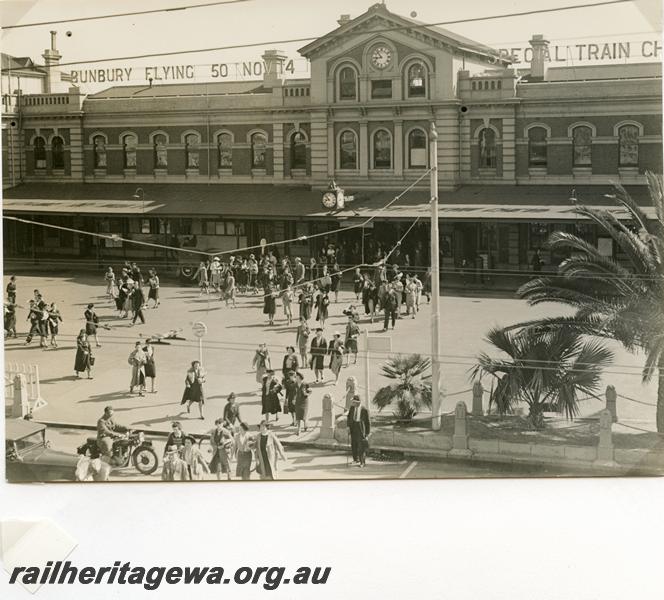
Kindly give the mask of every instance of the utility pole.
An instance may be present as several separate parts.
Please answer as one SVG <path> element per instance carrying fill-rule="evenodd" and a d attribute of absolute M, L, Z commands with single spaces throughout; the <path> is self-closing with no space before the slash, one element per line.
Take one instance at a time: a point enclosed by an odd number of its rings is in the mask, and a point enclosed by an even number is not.
<path fill-rule="evenodd" d="M 439 362 L 440 344 L 440 284 L 439 251 L 438 195 L 438 152 L 437 148 L 438 136 L 435 121 L 431 122 L 429 141 L 430 147 L 430 167 L 431 171 L 430 180 L 431 206 L 431 237 L 430 241 L 431 249 L 431 283 L 432 305 L 431 326 L 432 404 L 432 428 L 436 431 L 441 429 L 440 366 Z"/>

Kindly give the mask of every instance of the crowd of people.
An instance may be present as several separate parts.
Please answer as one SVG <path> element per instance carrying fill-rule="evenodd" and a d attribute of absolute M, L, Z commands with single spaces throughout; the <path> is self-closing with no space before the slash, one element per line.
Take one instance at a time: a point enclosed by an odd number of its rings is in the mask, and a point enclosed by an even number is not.
<path fill-rule="evenodd" d="M 261 400 L 261 421 L 258 435 L 250 434 L 249 425 L 242 419 L 235 395 L 231 394 L 222 416 L 215 420 L 215 427 L 209 432 L 211 461 L 202 460 L 196 439 L 183 433 L 179 422 L 166 446 L 163 476 L 167 480 L 203 478 L 207 474 L 231 478 L 231 460 L 236 460 L 236 477 L 248 479 L 252 464 L 263 479 L 277 478 L 278 459 L 285 459 L 283 448 L 271 428 L 271 421 L 283 416 L 296 435 L 309 430 L 308 413 L 312 386 L 337 385 L 343 368 L 357 362 L 361 316 L 373 323 L 379 313 L 384 312 L 384 332 L 400 318 L 417 316 L 423 296 L 430 300 L 430 277 L 403 271 L 395 264 L 388 266 L 383 259 L 372 265 L 341 270 L 337 261 L 338 251 L 330 244 L 319 256 L 306 262 L 299 258 L 280 257 L 272 249 L 243 257 L 230 256 L 223 261 L 217 256 L 202 262 L 192 276 L 198 283 L 201 295 L 217 294 L 229 307 L 235 307 L 238 296 L 263 297 L 260 305 L 269 325 L 275 325 L 279 304 L 287 326 L 296 323 L 293 344 L 286 346 L 279 373 L 275 370 L 267 343 L 260 344 L 253 356 L 252 365 Z M 155 268 L 147 270 L 147 280 L 136 262 L 126 262 L 116 273 L 110 265 L 104 274 L 105 294 L 116 310 L 116 319 L 130 319 L 130 325 L 146 322 L 146 309 L 160 307 L 160 280 Z M 57 347 L 57 336 L 62 317 L 56 304 L 47 302 L 37 289 L 27 307 L 28 334 L 24 343 L 29 344 L 38 337 L 41 347 Z M 156 393 L 157 366 L 155 348 L 150 337 L 136 341 L 128 357 L 130 394 Z M 96 357 L 93 348 L 101 348 L 99 328 L 110 328 L 99 320 L 94 303 L 88 303 L 83 313 L 83 323 L 76 340 L 74 371 L 77 378 L 85 374 L 92 380 Z M 345 394 L 354 463 L 363 465 L 370 425 L 367 411 L 354 403 L 355 388 Z M 200 420 L 204 419 L 206 371 L 200 361 L 193 361 L 185 374 L 181 405 L 190 415 L 192 405 L 196 404 Z M 338 304 L 343 274 L 352 270 L 352 289 L 356 300 L 341 311 L 347 320 L 342 330 L 325 331 L 332 307 Z M 17 277 L 12 275 L 6 288 L 5 319 L 5 337 L 16 337 Z M 304 376 L 308 368 L 312 377 Z"/>

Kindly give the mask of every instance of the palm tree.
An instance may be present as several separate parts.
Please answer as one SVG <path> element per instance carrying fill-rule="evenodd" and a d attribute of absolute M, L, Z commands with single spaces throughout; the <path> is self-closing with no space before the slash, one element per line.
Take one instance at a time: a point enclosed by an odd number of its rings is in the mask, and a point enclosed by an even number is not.
<path fill-rule="evenodd" d="M 510 358 L 504 359 L 491 357 L 484 352 L 479 355 L 477 364 L 471 371 L 471 378 L 480 378 L 486 374 L 493 376 L 497 381 L 489 402 L 495 403 L 499 414 L 512 413 L 519 403 L 524 402 L 529 406 L 529 418 L 534 428 L 541 430 L 544 426 L 543 412 L 548 407 L 571 418 L 578 414 L 578 393 L 594 393 L 600 382 L 602 366 L 612 361 L 612 353 L 597 340 L 586 340 L 582 334 L 570 327 L 561 327 L 551 331 L 539 331 L 533 328 L 525 328 L 517 331 L 495 328 L 490 330 L 485 339 Z"/>
<path fill-rule="evenodd" d="M 394 415 L 401 421 L 411 421 L 422 407 L 431 408 L 432 404 L 432 398 L 430 374 L 424 374 L 430 369 L 431 360 L 419 354 L 412 354 L 408 355 L 398 355 L 389 359 L 386 364 L 381 366 L 381 371 L 384 376 L 396 382 L 378 389 L 372 401 L 380 411 L 387 406 L 395 404 Z"/>
<path fill-rule="evenodd" d="M 573 255 L 561 263 L 556 276 L 535 278 L 518 289 L 518 294 L 532 305 L 548 302 L 559 302 L 577 309 L 573 316 L 539 320 L 520 324 L 514 327 L 533 326 L 543 331 L 570 326 L 583 333 L 618 340 L 629 352 L 641 348 L 646 356 L 641 378 L 645 384 L 658 372 L 657 410 L 656 418 L 657 431 L 664 434 L 664 187 L 662 176 L 646 173 L 654 214 L 652 218 L 634 201 L 622 186 L 615 186 L 615 194 L 610 196 L 624 209 L 621 221 L 610 210 L 579 206 L 575 209 L 576 213 L 597 225 L 604 235 L 611 238 L 630 265 L 625 268 L 615 260 L 602 255 L 596 247 L 573 235 L 561 232 L 552 233 L 547 243 L 552 250 L 570 251 Z"/>

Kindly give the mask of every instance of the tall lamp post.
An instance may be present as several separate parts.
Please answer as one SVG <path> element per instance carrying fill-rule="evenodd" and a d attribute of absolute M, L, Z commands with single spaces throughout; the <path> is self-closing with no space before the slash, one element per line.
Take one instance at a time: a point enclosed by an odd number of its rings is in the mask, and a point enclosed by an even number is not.
<path fill-rule="evenodd" d="M 440 284 L 439 251 L 438 195 L 438 151 L 437 147 L 438 135 L 435 122 L 431 122 L 429 141 L 430 146 L 429 150 L 431 174 L 430 178 L 431 212 L 431 282 L 432 304 L 431 326 L 432 404 L 432 428 L 436 431 L 441 430 L 440 362 L 439 364 L 440 340 Z"/>

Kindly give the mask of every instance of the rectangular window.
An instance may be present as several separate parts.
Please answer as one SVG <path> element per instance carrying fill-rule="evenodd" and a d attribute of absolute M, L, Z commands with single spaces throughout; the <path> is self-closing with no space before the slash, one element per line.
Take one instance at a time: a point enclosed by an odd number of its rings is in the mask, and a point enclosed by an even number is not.
<path fill-rule="evenodd" d="M 375 80 L 371 82 L 371 95 L 372 99 L 388 99 L 392 98 L 392 80 Z"/>
<path fill-rule="evenodd" d="M 542 223 L 531 223 L 529 226 L 529 249 L 533 250 L 538 249 L 543 247 L 550 234 L 550 225 Z"/>
<path fill-rule="evenodd" d="M 205 224 L 205 234 L 208 235 L 215 235 L 216 233 L 216 222 L 214 221 L 207 221 Z"/>

